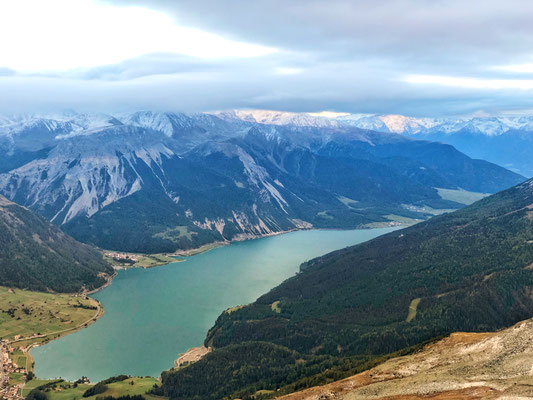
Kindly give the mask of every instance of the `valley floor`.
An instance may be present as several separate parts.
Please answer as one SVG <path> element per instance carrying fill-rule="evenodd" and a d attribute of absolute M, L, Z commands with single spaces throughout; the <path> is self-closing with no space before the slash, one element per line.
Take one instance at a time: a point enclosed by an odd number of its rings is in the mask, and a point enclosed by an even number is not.
<path fill-rule="evenodd" d="M 0 356 L 2 375 L 0 379 L 0 394 L 6 398 L 17 398 L 17 394 L 24 385 L 26 374 L 33 370 L 33 360 L 29 351 L 34 347 L 74 332 L 85 327 L 94 322 L 103 315 L 104 311 L 99 302 L 84 295 L 43 293 L 16 289 L 0 288 L 0 346 L 2 350 Z"/>
<path fill-rule="evenodd" d="M 283 400 L 323 400 L 332 399 L 355 400 L 399 400 L 432 399 L 436 400 L 469 399 L 524 399 L 533 397 L 533 318 L 501 331 L 490 333 L 454 333 L 442 340 L 428 346 L 418 353 L 389 360 L 378 366 L 362 373 L 327 385 L 312 388 L 282 397 Z"/>

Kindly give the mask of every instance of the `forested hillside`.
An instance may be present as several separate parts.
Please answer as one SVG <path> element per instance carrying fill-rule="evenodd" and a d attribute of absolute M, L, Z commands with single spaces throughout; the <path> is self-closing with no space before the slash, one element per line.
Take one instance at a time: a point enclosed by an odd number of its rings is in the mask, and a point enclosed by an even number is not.
<path fill-rule="evenodd" d="M 255 303 L 221 315 L 207 336 L 205 344 L 217 349 L 192 367 L 163 374 L 163 385 L 160 393 L 181 399 L 191 387 L 200 383 L 204 377 L 200 371 L 224 364 L 229 360 L 233 362 L 231 370 L 222 367 L 213 378 L 219 396 L 240 396 L 260 390 L 293 390 L 332 379 L 368 366 L 379 357 L 454 331 L 483 331 L 496 330 L 533 316 L 533 180 L 484 199 L 462 210 L 436 217 L 430 220 L 353 247 L 331 253 L 302 265 L 300 273 L 258 299 Z M 196 389 L 196 399 L 214 399 L 208 390 Z M 254 374 L 256 359 L 262 357 L 269 361 Z M 313 369 L 313 365 L 328 359 L 327 370 L 321 369 Z M 244 356 L 251 345 L 257 348 L 252 357 Z M 285 349 L 286 355 L 278 356 L 278 345 Z M 278 374 L 281 368 L 291 372 Z M 264 369 L 273 369 L 270 376 Z"/>
<path fill-rule="evenodd" d="M 113 270 L 109 264 L 103 260 L 102 255 L 96 250 L 87 245 L 79 243 L 41 217 L 26 209 L 0 196 L 0 285 L 41 291 L 76 292 L 83 288 L 92 289 L 102 285 L 106 281 L 102 274 L 112 274 Z"/>

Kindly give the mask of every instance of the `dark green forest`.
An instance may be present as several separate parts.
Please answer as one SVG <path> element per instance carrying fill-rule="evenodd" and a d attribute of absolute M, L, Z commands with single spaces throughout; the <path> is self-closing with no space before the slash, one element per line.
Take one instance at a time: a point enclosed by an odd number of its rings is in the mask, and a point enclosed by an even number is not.
<path fill-rule="evenodd" d="M 278 391 L 295 390 L 327 381 L 322 375 L 326 371 L 336 371 L 337 378 L 347 373 L 367 368 L 379 358 L 455 331 L 493 331 L 533 316 L 533 180 L 520 185 L 482 200 L 461 210 L 435 217 L 430 220 L 353 247 L 331 253 L 303 264 L 300 272 L 246 307 L 221 315 L 207 335 L 204 345 L 214 347 L 215 351 L 196 364 L 163 374 L 163 384 L 158 393 L 178 398 L 211 399 L 232 397 L 262 390 L 272 390 L 276 392 L 261 392 L 262 397 L 272 396 Z M 205 389 L 207 376 L 218 388 L 215 396 Z M 414 318 L 406 319 L 414 299 L 419 299 Z M 312 366 L 325 362 L 315 371 Z"/>
<path fill-rule="evenodd" d="M 85 287 L 90 290 L 100 286 L 106 282 L 100 273 L 112 274 L 113 270 L 109 264 L 103 260 L 102 255 L 92 247 L 78 242 L 61 231 L 43 218 L 23 207 L 11 202 L 0 196 L 0 285 L 40 291 L 76 292 Z"/>

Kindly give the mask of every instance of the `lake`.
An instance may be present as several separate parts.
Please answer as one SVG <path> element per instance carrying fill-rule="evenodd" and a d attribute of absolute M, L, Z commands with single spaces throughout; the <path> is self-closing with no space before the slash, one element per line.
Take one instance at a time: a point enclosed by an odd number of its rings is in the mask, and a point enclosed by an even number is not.
<path fill-rule="evenodd" d="M 337 249 L 363 242 L 391 231 L 396 228 L 341 231 L 331 230 L 308 230 L 241 242 L 222 247 L 188 258 L 184 261 L 150 269 L 137 269 L 121 270 L 111 285 L 92 296 L 103 304 L 106 313 L 97 322 L 77 332 L 31 350 L 36 363 L 35 372 L 38 378 L 62 378 L 73 381 L 85 375 L 93 382 L 121 374 L 136 376 L 159 376 L 162 371 L 171 368 L 177 356 L 192 347 L 202 345 L 208 329 L 212 327 L 217 317 L 227 308 L 251 302 L 297 272 L 302 262 Z"/>

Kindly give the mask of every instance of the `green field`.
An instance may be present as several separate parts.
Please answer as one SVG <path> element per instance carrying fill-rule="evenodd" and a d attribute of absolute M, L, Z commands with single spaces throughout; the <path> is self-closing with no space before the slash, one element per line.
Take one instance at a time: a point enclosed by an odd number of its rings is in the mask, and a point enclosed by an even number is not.
<path fill-rule="evenodd" d="M 456 190 L 451 189 L 435 188 L 437 190 L 440 197 L 445 200 L 448 200 L 467 205 L 469 205 L 489 195 L 485 193 L 480 193 L 467 191 L 462 189 Z"/>
<path fill-rule="evenodd" d="M 66 334 L 68 330 L 75 328 L 89 320 L 97 314 L 99 305 L 95 300 L 72 295 L 35 292 L 17 289 L 10 289 L 0 286 L 0 339 L 13 340 L 17 334 L 24 338 L 36 335 L 49 335 L 53 338 L 55 331 L 59 335 Z M 16 354 L 16 361 L 24 362 L 22 354 Z M 41 341 L 46 338 L 36 338 L 29 341 Z M 25 345 L 29 342 L 20 342 Z"/>
<path fill-rule="evenodd" d="M 104 251 L 104 259 L 112 265 L 117 267 L 132 268 L 150 268 L 168 264 L 174 262 L 184 261 L 183 260 L 173 257 L 168 256 L 164 254 L 148 254 L 126 253 L 121 252 L 121 254 L 126 254 L 130 259 L 134 258 L 138 260 L 133 263 L 120 262 L 106 255 L 107 251 Z"/>
<path fill-rule="evenodd" d="M 370 228 L 377 228 L 390 227 L 392 223 L 400 224 L 404 226 L 409 226 L 418 223 L 422 221 L 422 219 L 416 219 L 393 214 L 383 216 L 389 221 L 374 222 L 366 224 L 365 223 L 365 227 Z"/>
<path fill-rule="evenodd" d="M 11 357 L 13 361 L 16 365 L 20 367 L 28 370 L 29 367 L 28 362 L 29 357 L 26 354 L 19 350 L 15 350 L 11 355 Z"/>
<path fill-rule="evenodd" d="M 404 225 L 411 225 L 423 221 L 420 219 L 411 218 L 393 214 L 389 214 L 389 215 L 384 216 L 391 221 L 400 223 Z"/>
<path fill-rule="evenodd" d="M 22 383 L 25 382 L 25 375 L 22 373 L 10 373 L 9 376 L 9 385 L 17 385 Z"/>
<path fill-rule="evenodd" d="M 358 203 L 358 201 L 354 200 L 344 196 L 337 196 L 338 200 L 340 201 L 346 206 L 350 208 Z"/>
<path fill-rule="evenodd" d="M 180 250 L 175 253 L 179 255 L 188 256 L 186 257 L 193 256 L 222 246 L 227 245 L 227 243 L 225 242 L 212 242 L 214 243 L 209 243 L 198 248 L 189 250 Z"/>
<path fill-rule="evenodd" d="M 51 380 L 33 379 L 26 383 L 22 390 L 22 396 L 26 397 L 31 391 L 32 390 L 38 387 L 55 381 L 59 382 L 62 380 Z"/>
<path fill-rule="evenodd" d="M 120 382 L 115 382 L 107 384 L 107 390 L 100 394 L 84 398 L 83 393 L 93 385 L 87 384 L 75 384 L 68 382 L 58 382 L 57 384 L 42 390 L 46 395 L 49 400 L 62 400 L 95 399 L 98 397 L 112 396 L 117 397 L 128 395 L 143 395 L 147 399 L 162 399 L 161 397 L 149 395 L 145 393 L 154 387 L 154 385 L 159 385 L 159 381 L 155 378 L 151 377 L 133 377 Z M 30 391 L 38 387 L 55 381 L 37 380 L 31 380 L 24 388 L 22 393 L 26 397 Z"/>
<path fill-rule="evenodd" d="M 333 220 L 334 218 L 334 217 L 328 214 L 327 210 L 323 211 L 322 211 L 316 214 L 319 218 L 320 217 L 327 219 Z"/>
<path fill-rule="evenodd" d="M 174 228 L 169 228 L 162 232 L 156 234 L 152 237 L 165 239 L 173 241 L 173 242 L 180 237 L 185 237 L 190 240 L 192 240 L 192 235 L 196 233 L 194 232 L 189 232 L 187 226 L 178 226 Z"/>

